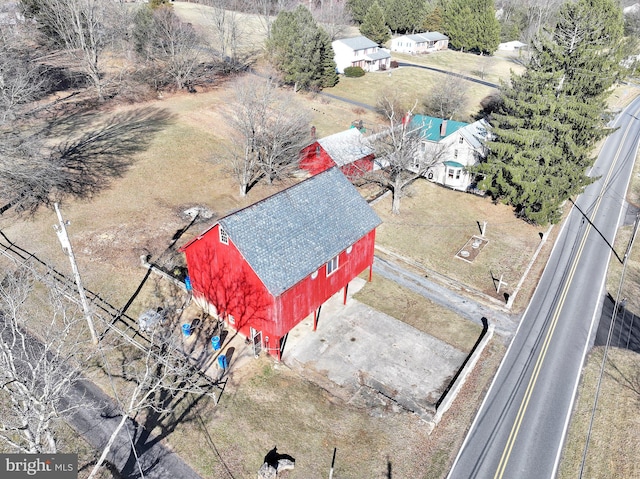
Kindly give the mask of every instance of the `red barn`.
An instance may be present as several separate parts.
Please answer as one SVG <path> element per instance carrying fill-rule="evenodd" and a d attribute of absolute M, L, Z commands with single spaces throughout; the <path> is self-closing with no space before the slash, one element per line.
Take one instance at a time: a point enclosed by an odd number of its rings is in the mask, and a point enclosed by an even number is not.
<path fill-rule="evenodd" d="M 225 320 L 229 326 L 252 340 L 262 338 L 266 350 L 279 358 L 288 332 L 310 314 L 315 315 L 322 304 L 343 288 L 345 292 L 350 281 L 366 269 L 372 267 L 376 227 L 382 222 L 340 170 L 333 167 L 263 200 L 220 219 L 203 233 L 183 247 L 194 296 L 215 308 L 214 313 Z"/>
<path fill-rule="evenodd" d="M 349 178 L 357 177 L 368 171 L 372 171 L 374 167 L 374 150 L 368 143 L 361 132 L 356 127 L 337 133 L 318 140 L 305 148 L 301 151 L 300 167 L 314 175 L 334 166 L 338 166 L 345 175 Z"/>

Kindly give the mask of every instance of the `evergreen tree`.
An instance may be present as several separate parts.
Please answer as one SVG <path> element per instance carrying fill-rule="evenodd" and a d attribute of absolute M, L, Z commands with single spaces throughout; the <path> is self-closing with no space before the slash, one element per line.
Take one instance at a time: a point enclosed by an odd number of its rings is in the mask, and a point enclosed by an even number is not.
<path fill-rule="evenodd" d="M 294 85 L 294 90 L 321 88 L 325 86 L 334 86 L 337 82 L 337 75 L 335 71 L 334 53 L 327 33 L 319 27 L 306 7 L 300 5 L 294 12 L 281 11 L 274 22 L 267 43 L 267 48 L 271 56 L 271 60 L 275 67 L 283 73 L 285 82 Z"/>
<path fill-rule="evenodd" d="M 428 10 L 426 14 L 425 14 L 421 24 L 421 30 L 426 31 L 435 31 L 440 32 L 444 31 L 443 18 L 443 7 L 437 5 Z"/>
<path fill-rule="evenodd" d="M 472 49 L 475 45 L 475 38 L 474 31 L 476 31 L 475 20 L 472 15 L 472 10 L 470 6 L 471 0 L 449 0 L 445 3 L 442 17 L 444 33 L 449 37 L 449 45 L 454 49 L 463 51 Z"/>
<path fill-rule="evenodd" d="M 331 44 L 331 40 L 329 34 L 321 28 L 319 33 L 320 59 L 320 64 L 321 82 L 320 86 L 323 88 L 329 88 L 334 86 L 338 83 L 339 78 L 334 57 L 334 52 Z"/>
<path fill-rule="evenodd" d="M 364 20 L 366 14 L 370 7 L 370 0 L 347 0 L 346 4 L 349 11 L 352 17 L 357 23 L 361 24 Z"/>
<path fill-rule="evenodd" d="M 623 24 L 621 11 L 615 0 L 579 0 L 566 3 L 561 9 L 553 32 L 535 42 L 531 60 L 523 76 L 512 75 L 510 87 L 504 88 L 502 105 L 493 118 L 495 139 L 489 145 L 491 153 L 478 170 L 485 177 L 480 186 L 490 192 L 492 196 L 514 206 L 517 214 L 529 221 L 541 224 L 558 222 L 561 215 L 560 205 L 569 197 L 582 191 L 592 180 L 586 176 L 586 170 L 594 163 L 590 153 L 595 143 L 607 133 L 605 125 L 605 101 L 613 84 L 620 74 L 619 63 Z"/>
<path fill-rule="evenodd" d="M 496 17 L 494 0 L 477 0 L 471 3 L 473 17 L 477 25 L 475 31 L 476 35 L 475 42 L 475 49 L 481 53 L 492 54 L 497 50 L 500 42 L 500 24 Z"/>
<path fill-rule="evenodd" d="M 491 54 L 496 51 L 499 43 L 500 27 L 499 23 L 495 16 L 495 8 L 493 0 L 447 0 L 444 5 L 443 20 L 444 31 L 449 37 L 449 43 L 453 48 L 465 51 L 474 51 Z"/>
<path fill-rule="evenodd" d="M 416 31 L 420 25 L 422 19 L 426 10 L 424 2 L 413 0 L 385 0 L 383 9 L 385 21 L 390 29 L 396 33 L 412 33 Z"/>
<path fill-rule="evenodd" d="M 361 34 L 381 45 L 390 39 L 391 36 L 385 20 L 383 11 L 378 2 L 376 1 L 371 6 L 367 12 L 359 29 L 360 29 Z"/>

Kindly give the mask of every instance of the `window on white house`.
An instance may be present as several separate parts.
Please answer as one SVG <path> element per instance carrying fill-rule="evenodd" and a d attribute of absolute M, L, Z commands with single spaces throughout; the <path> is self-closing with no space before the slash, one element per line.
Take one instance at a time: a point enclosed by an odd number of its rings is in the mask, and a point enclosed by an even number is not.
<path fill-rule="evenodd" d="M 327 276 L 328 276 L 334 273 L 338 269 L 339 265 L 339 255 L 330 260 L 327 264 L 326 267 Z"/>
<path fill-rule="evenodd" d="M 455 178 L 458 180 L 459 180 L 461 175 L 461 171 L 462 170 L 458 169 L 456 170 L 456 174 Z"/>
<path fill-rule="evenodd" d="M 456 158 L 457 160 L 458 156 L 458 150 L 456 150 L 458 149 L 454 150 L 454 158 Z"/>
<path fill-rule="evenodd" d="M 228 244 L 228 235 L 225 230 L 221 227 L 219 227 L 219 234 L 220 242 L 224 244 Z"/>
<path fill-rule="evenodd" d="M 454 169 L 452 168 L 448 168 L 447 172 L 448 178 L 453 179 L 454 177 Z"/>
<path fill-rule="evenodd" d="M 463 144 L 464 140 L 465 139 L 461 136 L 460 135 L 458 142 L 459 140 L 459 144 Z"/>

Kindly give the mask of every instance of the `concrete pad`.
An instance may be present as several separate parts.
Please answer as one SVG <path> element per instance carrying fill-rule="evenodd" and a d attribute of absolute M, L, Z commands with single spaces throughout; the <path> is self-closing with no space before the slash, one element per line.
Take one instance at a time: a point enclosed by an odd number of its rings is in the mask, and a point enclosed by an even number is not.
<path fill-rule="evenodd" d="M 317 331 L 313 333 L 313 315 L 306 319 L 289 333 L 283 356 L 283 362 L 303 375 L 347 400 L 354 396 L 363 387 L 372 388 L 406 408 L 424 417 L 435 413 L 435 404 L 466 357 L 465 353 L 381 312 L 375 310 L 353 299 L 352 295 L 364 285 L 364 280 L 357 278 L 350 283 L 347 304 L 343 306 L 343 293 L 339 292 L 321 307 Z"/>

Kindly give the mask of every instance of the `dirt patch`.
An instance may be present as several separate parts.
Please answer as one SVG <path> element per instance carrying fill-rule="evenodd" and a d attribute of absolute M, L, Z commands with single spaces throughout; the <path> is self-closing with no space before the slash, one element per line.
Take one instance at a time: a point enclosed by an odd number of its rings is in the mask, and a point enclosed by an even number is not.
<path fill-rule="evenodd" d="M 469 239 L 461 249 L 457 252 L 455 256 L 460 259 L 467 262 L 472 263 L 482 250 L 488 243 L 488 240 L 474 235 Z"/>

